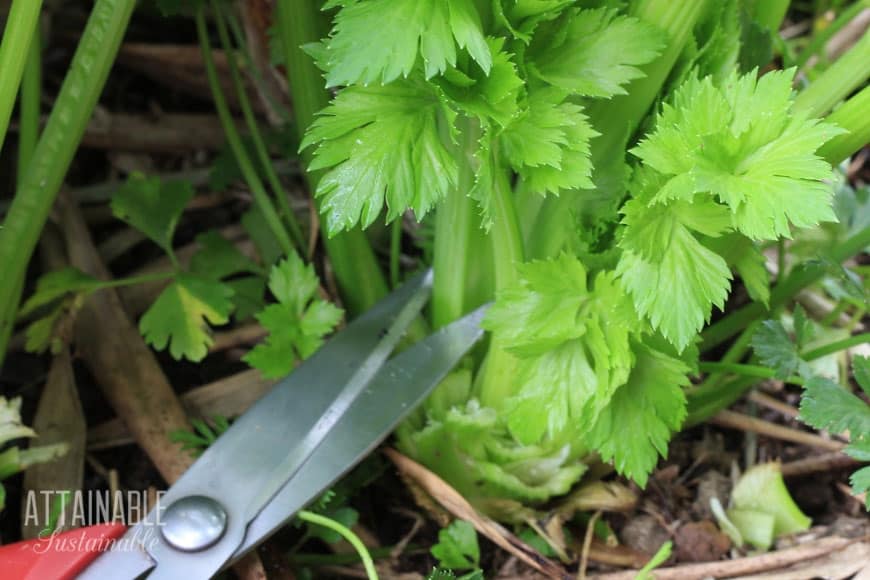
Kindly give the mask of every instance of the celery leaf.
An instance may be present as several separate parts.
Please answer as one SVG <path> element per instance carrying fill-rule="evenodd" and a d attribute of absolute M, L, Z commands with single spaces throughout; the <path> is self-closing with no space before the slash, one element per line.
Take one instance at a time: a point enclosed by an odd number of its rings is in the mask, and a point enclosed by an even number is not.
<path fill-rule="evenodd" d="M 326 43 L 325 63 L 327 83 L 330 87 L 359 83 L 368 84 L 392 82 L 401 76 L 408 77 L 421 55 L 427 79 L 443 72 L 457 61 L 457 46 L 464 48 L 487 74 L 492 66 L 492 56 L 481 29 L 480 16 L 473 0 L 361 0 L 357 2 L 342 2 L 343 6 L 334 19 L 334 27 Z"/>
<path fill-rule="evenodd" d="M 302 144 L 302 148 L 317 144 L 309 170 L 329 169 L 318 184 L 316 195 L 322 198 L 322 211 L 327 215 L 327 231 L 332 235 L 359 223 L 365 228 L 374 221 L 386 202 L 388 222 L 411 208 L 420 220 L 436 202 L 444 198 L 456 183 L 457 165 L 442 141 L 438 125 L 451 122 L 433 89 L 421 82 L 401 81 L 388 86 L 374 87 L 350 87 L 342 90 L 311 126 Z"/>
<path fill-rule="evenodd" d="M 557 193 L 561 190 L 579 188 L 590 189 L 594 187 L 591 179 L 590 140 L 599 134 L 591 127 L 581 107 L 565 100 L 565 93 L 557 89 L 547 88 L 531 92 L 529 96 L 527 109 L 503 130 L 500 136 L 503 151 L 510 164 L 527 181 L 531 191 Z"/>
<path fill-rule="evenodd" d="M 604 461 L 612 461 L 618 472 L 632 479 L 642 487 L 646 485 L 648 476 L 657 463 L 659 454 L 666 458 L 671 434 L 680 428 L 687 414 L 685 393 L 681 389 L 689 384 L 688 377 L 689 368 L 684 362 L 639 343 L 634 343 L 634 351 L 636 360 L 626 383 L 618 388 L 587 435 L 589 443 L 598 451 Z"/>
<path fill-rule="evenodd" d="M 662 209 L 635 214 L 631 205 L 626 205 L 626 228 L 620 244 L 624 249 L 617 268 L 623 285 L 632 296 L 637 313 L 649 319 L 653 328 L 658 330 L 681 351 L 696 337 L 697 333 L 710 318 L 712 304 L 722 309 L 730 287 L 731 273 L 724 259 L 707 248 L 696 239 L 690 228 L 703 230 L 710 235 L 721 225 L 715 211 L 707 212 L 702 205 L 686 205 L 684 213 Z"/>
<path fill-rule="evenodd" d="M 663 47 L 661 36 L 655 28 L 632 17 L 618 15 L 615 10 L 601 8 L 592 10 L 567 10 L 559 19 L 539 26 L 527 51 L 527 61 L 532 72 L 546 82 L 575 94 L 594 97 L 609 97 L 619 94 L 627 94 L 623 86 L 630 81 L 645 75 L 636 67 L 650 62 L 658 55 Z"/>

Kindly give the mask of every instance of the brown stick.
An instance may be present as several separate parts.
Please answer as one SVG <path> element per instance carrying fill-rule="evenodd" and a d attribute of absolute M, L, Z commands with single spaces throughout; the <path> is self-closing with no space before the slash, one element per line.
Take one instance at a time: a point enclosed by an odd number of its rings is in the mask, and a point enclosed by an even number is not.
<path fill-rule="evenodd" d="M 842 453 L 836 452 L 826 453 L 782 464 L 781 469 L 783 477 L 800 477 L 822 472 L 826 472 L 851 468 L 860 464 L 860 462 Z"/>
<path fill-rule="evenodd" d="M 798 419 L 799 411 L 790 405 L 786 404 L 775 398 L 753 389 L 747 397 L 751 401 L 775 411 L 788 418 L 793 419 Z"/>
<path fill-rule="evenodd" d="M 83 483 L 86 423 L 76 388 L 68 347 L 64 346 L 60 352 L 54 357 L 46 384 L 41 395 L 33 425 L 37 435 L 31 445 L 42 445 L 66 443 L 68 447 L 67 453 L 49 462 L 33 465 L 24 473 L 24 491 L 37 494 L 41 491 L 76 491 L 81 489 Z M 26 539 L 35 538 L 50 519 L 42 498 L 36 502 L 37 520 L 34 524 L 22 516 L 22 537 Z M 67 530 L 71 519 L 72 503 L 70 500 L 61 519 Z M 22 515 L 28 502 L 22 500 Z"/>
<path fill-rule="evenodd" d="M 220 149 L 225 140 L 222 127 L 217 117 L 210 114 L 166 113 L 151 117 L 147 116 L 122 113 L 104 113 L 94 117 L 88 126 L 82 140 L 82 146 L 91 148 L 115 151 L 154 153 L 181 154 L 202 150 L 215 151 Z"/>
<path fill-rule="evenodd" d="M 845 548 L 857 540 L 838 538 L 824 538 L 818 541 L 766 554 L 727 561 L 685 565 L 667 568 L 656 569 L 654 573 L 657 580 L 701 580 L 705 578 L 727 578 L 778 569 L 797 563 L 817 558 Z M 632 580 L 636 575 L 635 570 L 595 576 L 593 580 Z"/>
<path fill-rule="evenodd" d="M 193 463 L 191 457 L 169 441 L 169 434 L 177 430 L 190 428 L 185 412 L 153 354 L 127 316 L 114 289 L 103 289 L 88 297 L 84 302 L 75 324 L 74 335 L 78 352 L 91 371 L 108 400 L 165 480 L 171 484 Z M 100 279 L 110 279 L 110 275 L 100 259 L 83 219 L 75 204 L 63 197 L 58 201 L 72 265 Z"/>
<path fill-rule="evenodd" d="M 763 420 L 727 410 L 722 410 L 709 421 L 719 426 L 757 433 L 772 438 L 832 451 L 840 451 L 845 447 L 843 443 L 827 439 L 817 435 L 773 424 Z"/>
<path fill-rule="evenodd" d="M 181 402 L 191 416 L 208 417 L 219 415 L 229 418 L 240 415 L 271 388 L 274 382 L 263 378 L 258 370 L 247 370 L 191 390 L 181 395 Z M 89 429 L 87 436 L 88 450 L 106 449 L 135 442 L 123 421 L 118 417 Z"/>

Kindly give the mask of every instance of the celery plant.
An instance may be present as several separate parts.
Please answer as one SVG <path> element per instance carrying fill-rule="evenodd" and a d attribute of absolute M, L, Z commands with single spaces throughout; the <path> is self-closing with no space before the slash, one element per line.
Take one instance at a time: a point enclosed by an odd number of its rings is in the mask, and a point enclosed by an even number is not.
<path fill-rule="evenodd" d="M 333 26 L 326 39 L 305 47 L 337 95 L 310 125 L 301 149 L 311 156 L 310 169 L 324 172 L 315 191 L 330 235 L 412 211 L 418 220 L 435 213 L 433 326 L 441 326 L 487 299 L 496 299 L 483 325 L 492 332 L 487 354 L 455 371 L 415 417 L 399 430 L 399 444 L 486 508 L 493 497 L 538 502 L 568 490 L 585 472 L 584 457 L 594 451 L 641 485 L 687 416 L 689 377 L 698 372 L 700 334 L 715 308 L 723 309 L 735 276 L 740 276 L 754 302 L 735 326 L 742 329 L 816 279 L 800 271 L 772 290 L 760 251 L 762 244 L 790 237 L 794 230 L 832 220 L 829 166 L 865 143 L 868 136 L 855 107 L 865 99 L 862 92 L 825 121 L 814 119 L 848 94 L 870 70 L 862 42 L 816 86 L 794 101 L 794 70 L 758 73 L 757 48 L 740 42 L 740 37 L 761 41 L 782 22 L 788 2 L 598 2 L 502 0 L 490 4 L 465 0 L 332 0 Z M 708 330 L 706 337 L 731 336 L 728 322 Z M 860 232 L 847 251 L 859 252 L 867 232 Z"/>

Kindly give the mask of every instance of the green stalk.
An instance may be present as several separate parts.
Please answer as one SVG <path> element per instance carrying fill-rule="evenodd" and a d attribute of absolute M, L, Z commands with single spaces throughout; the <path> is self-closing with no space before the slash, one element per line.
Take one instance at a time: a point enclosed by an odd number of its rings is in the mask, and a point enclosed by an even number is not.
<path fill-rule="evenodd" d="M 276 8 L 278 27 L 285 53 L 285 62 L 298 133 L 301 141 L 305 130 L 313 121 L 317 112 L 328 104 L 328 95 L 323 78 L 310 57 L 299 48 L 306 43 L 315 42 L 321 38 L 318 20 L 319 12 L 313 0 L 278 0 Z M 387 293 L 388 287 L 367 238 L 361 230 L 355 229 L 332 237 L 322 231 L 321 236 L 346 305 L 350 313 L 359 313 L 367 309 Z M 314 192 L 320 177 L 319 173 L 305 172 L 310 191 Z M 308 149 L 302 156 L 306 166 L 311 162 L 311 153 Z"/>
<path fill-rule="evenodd" d="M 17 174 L 17 185 L 20 187 L 38 141 L 40 124 L 41 84 L 41 56 L 40 25 L 39 20 L 36 21 L 34 35 L 26 59 L 25 66 L 21 82 L 19 105 L 19 132 Z"/>
<path fill-rule="evenodd" d="M 813 360 L 850 348 L 864 344 L 870 343 L 870 333 L 862 333 L 816 348 L 805 353 L 801 356 L 806 360 Z"/>
<path fill-rule="evenodd" d="M 244 61 L 245 66 L 251 75 L 251 79 L 257 87 L 260 93 L 268 102 L 272 112 L 278 115 L 283 123 L 288 123 L 291 121 L 289 113 L 282 104 L 268 88 L 267 82 L 260 69 L 255 63 L 251 55 L 251 50 L 248 46 L 246 37 L 239 24 L 238 19 L 231 6 L 226 4 L 225 8 L 226 12 L 225 17 L 237 45 L 241 50 L 241 55 Z"/>
<path fill-rule="evenodd" d="M 830 39 L 865 9 L 870 7 L 870 0 L 860 0 L 844 9 L 834 21 L 821 31 L 816 32 L 813 36 L 812 40 L 800 54 L 794 63 L 798 68 L 802 68 L 808 61 L 812 57 L 819 54 Z"/>
<path fill-rule="evenodd" d="M 838 164 L 859 150 L 870 141 L 870 89 L 870 85 L 849 99 L 827 117 L 827 121 L 849 131 L 834 138 L 819 149 L 819 155 L 833 165 Z"/>
<path fill-rule="evenodd" d="M 272 161 L 261 134 L 257 120 L 251 105 L 235 58 L 226 23 L 222 11 L 216 2 L 212 0 L 211 4 L 217 26 L 220 43 L 227 57 L 231 79 L 236 92 L 241 110 L 254 146 L 257 157 L 266 175 L 266 179 L 278 201 L 281 212 L 295 244 L 296 249 L 304 254 L 305 244 L 301 229 L 289 204 L 289 196 L 282 186 L 279 178 L 273 166 Z"/>
<path fill-rule="evenodd" d="M 378 580 L 378 575 L 373 562 L 370 552 L 355 533 L 348 528 L 337 521 L 309 511 L 303 510 L 296 515 L 300 520 L 325 527 L 341 535 L 346 541 L 352 545 L 357 552 L 362 562 L 367 575 L 368 580 Z"/>
<path fill-rule="evenodd" d="M 258 208 L 262 213 L 266 222 L 285 254 L 290 256 L 294 251 L 294 246 L 262 182 L 252 161 L 249 157 L 235 126 L 234 121 L 220 84 L 213 57 L 205 19 L 205 7 L 198 9 L 195 18 L 197 33 L 203 57 L 208 81 L 213 97 L 216 110 L 228 143 L 235 157 L 243 176 L 251 191 Z"/>
<path fill-rule="evenodd" d="M 750 7 L 750 11 L 754 20 L 774 34 L 777 34 L 788 9 L 791 0 L 755 0 Z"/>
<path fill-rule="evenodd" d="M 698 363 L 700 371 L 710 373 L 728 373 L 761 379 L 771 379 L 776 378 L 777 372 L 773 369 L 759 365 L 719 362 L 702 362 Z M 799 377 L 789 377 L 784 381 L 791 384 L 804 385 L 804 380 Z"/>
<path fill-rule="evenodd" d="M 25 64 L 29 54 L 33 36 L 38 23 L 42 0 L 13 0 L 0 45 L 0 71 L 2 71 L 2 83 L 0 83 L 0 151 L 2 149 L 5 136 L 11 116 Z"/>
<path fill-rule="evenodd" d="M 707 352 L 729 339 L 755 320 L 765 315 L 767 311 L 763 305 L 757 302 L 753 302 L 727 315 L 703 331 L 701 348 L 701 352 Z M 771 295 L 770 309 L 775 310 L 783 306 L 799 292 L 806 287 L 816 282 L 826 274 L 822 268 L 793 269 L 789 276 L 775 287 Z M 830 259 L 839 263 L 864 250 L 870 243 L 870 227 L 866 227 L 834 248 L 830 255 Z"/>
<path fill-rule="evenodd" d="M 5 353 L 19 301 L 27 266 L 60 186 L 68 169 L 92 112 L 102 90 L 127 26 L 136 0 L 97 0 L 92 11 L 47 123 L 39 140 L 31 162 L 14 198 L 0 232 L 0 263 L 3 267 L 6 282 L 0 285 L 0 365 Z M 32 34 L 35 26 L 31 20 L 27 33 Z"/>
<path fill-rule="evenodd" d="M 795 98 L 794 110 L 804 112 L 810 116 L 815 117 L 825 114 L 836 104 L 865 83 L 870 76 L 870 34 L 865 34 L 856 44 L 840 57 L 826 70 Z"/>
<path fill-rule="evenodd" d="M 739 373 L 745 375 L 724 385 L 713 384 L 707 386 L 701 385 L 688 393 L 688 417 L 685 426 L 691 426 L 704 421 L 715 414 L 720 410 L 728 407 L 740 398 L 744 392 L 757 383 L 759 378 L 769 377 L 745 376 L 750 373 Z M 870 341 L 870 333 L 864 333 L 846 338 L 814 349 L 803 354 L 802 358 L 808 362 Z M 716 371 L 715 367 L 718 363 L 707 363 L 702 362 L 699 367 L 704 370 Z M 787 379 L 796 384 L 802 384 L 792 379 Z M 736 365 L 740 366 L 754 366 L 752 365 Z"/>
<path fill-rule="evenodd" d="M 389 275 L 390 287 L 395 288 L 399 285 L 400 279 L 400 265 L 402 228 L 402 219 L 400 215 L 390 226 L 390 252 Z"/>
<path fill-rule="evenodd" d="M 601 134 L 592 141 L 593 168 L 601 166 L 604 160 L 625 155 L 624 146 L 627 137 L 633 135 L 654 102 L 706 5 L 706 0 L 687 0 L 680 2 L 669 0 L 642 0 L 634 6 L 632 15 L 656 27 L 666 36 L 666 46 L 661 56 L 651 63 L 641 68 L 646 76 L 631 82 L 626 88 L 628 94 L 615 96 L 608 100 L 596 100 L 587 107 L 587 112 L 596 130 Z M 533 256 L 546 257 L 555 255 L 563 248 L 572 232 L 570 221 L 577 201 L 583 197 L 582 192 L 565 192 L 558 197 L 550 196 L 543 203 L 534 227 L 530 247 Z"/>
<path fill-rule="evenodd" d="M 461 142 L 453 147 L 453 156 L 459 164 L 459 174 L 456 188 L 437 207 L 435 218 L 434 255 L 434 280 L 431 303 L 433 327 L 437 329 L 461 317 L 469 306 L 466 293 L 470 289 L 467 278 L 471 258 L 470 249 L 473 232 L 478 226 L 474 201 L 467 195 L 474 183 L 473 155 L 480 135 L 480 125 L 464 116 L 459 123 L 458 131 L 461 136 Z"/>
<path fill-rule="evenodd" d="M 495 217 L 490 233 L 493 251 L 496 291 L 500 291 L 514 284 L 517 279 L 517 266 L 524 261 L 523 240 L 507 173 L 496 170 L 493 192 L 495 211 Z M 479 400 L 483 405 L 498 409 L 513 392 L 515 363 L 514 357 L 504 349 L 498 335 L 492 338 L 479 382 Z"/>

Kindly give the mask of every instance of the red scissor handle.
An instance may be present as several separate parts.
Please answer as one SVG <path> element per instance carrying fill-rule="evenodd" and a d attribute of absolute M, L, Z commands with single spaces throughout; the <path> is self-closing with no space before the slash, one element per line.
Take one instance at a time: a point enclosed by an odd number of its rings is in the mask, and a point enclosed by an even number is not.
<path fill-rule="evenodd" d="M 89 526 L 42 538 L 20 542 L 0 547 L 0 573 L 5 580 L 71 580 L 105 550 L 109 549 L 116 539 L 122 536 L 126 530 L 126 526 L 116 523 Z"/>

